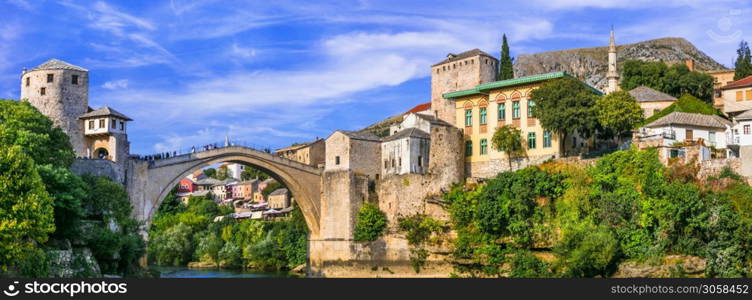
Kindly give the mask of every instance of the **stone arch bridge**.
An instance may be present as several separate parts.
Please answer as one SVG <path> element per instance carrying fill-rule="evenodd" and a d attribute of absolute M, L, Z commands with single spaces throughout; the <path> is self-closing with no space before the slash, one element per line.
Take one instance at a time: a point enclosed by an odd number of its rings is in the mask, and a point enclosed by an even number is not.
<path fill-rule="evenodd" d="M 126 185 L 135 216 L 140 221 L 145 222 L 148 226 L 162 201 L 179 181 L 196 170 L 206 166 L 222 162 L 234 162 L 248 164 L 263 170 L 279 181 L 285 184 L 294 196 L 297 204 L 302 211 L 312 235 L 318 235 L 320 227 L 322 194 L 321 187 L 322 169 L 284 158 L 251 148 L 240 146 L 229 146 L 221 148 L 188 154 L 152 161 L 130 160 L 126 178 Z"/>

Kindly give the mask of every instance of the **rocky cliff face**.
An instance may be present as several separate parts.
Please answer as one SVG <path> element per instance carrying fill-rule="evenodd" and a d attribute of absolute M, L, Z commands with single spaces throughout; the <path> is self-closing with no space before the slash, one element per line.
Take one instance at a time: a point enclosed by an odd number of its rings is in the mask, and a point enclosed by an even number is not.
<path fill-rule="evenodd" d="M 515 77 L 520 77 L 558 71 L 564 71 L 580 79 L 597 88 L 602 89 L 607 85 L 606 75 L 607 69 L 607 60 L 608 46 L 600 47 L 572 49 L 531 54 L 524 54 L 517 57 L 514 67 Z M 704 71 L 723 69 L 726 68 L 705 54 L 688 41 L 682 38 L 662 38 L 635 43 L 617 46 L 617 66 L 621 72 L 621 65 L 627 60 L 662 61 L 668 64 L 683 63 L 688 59 L 694 60 L 695 70 Z"/>

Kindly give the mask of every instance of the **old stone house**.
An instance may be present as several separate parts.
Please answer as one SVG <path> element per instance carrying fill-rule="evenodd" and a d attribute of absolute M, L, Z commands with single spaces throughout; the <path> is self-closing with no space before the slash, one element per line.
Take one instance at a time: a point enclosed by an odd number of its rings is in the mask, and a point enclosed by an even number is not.
<path fill-rule="evenodd" d="M 714 83 L 713 90 L 714 88 L 713 103 L 713 107 L 721 111 L 724 111 L 724 104 L 723 95 L 721 89 L 724 86 L 733 82 L 733 80 L 735 73 L 735 69 L 722 69 L 705 72 L 714 78 Z"/>
<path fill-rule="evenodd" d="M 637 102 L 643 111 L 643 116 L 647 118 L 651 117 L 657 112 L 664 109 L 678 100 L 677 98 L 645 86 L 640 86 L 629 91 L 629 93 Z"/>
<path fill-rule="evenodd" d="M 268 199 L 268 206 L 273 209 L 283 209 L 289 207 L 290 205 L 289 191 L 285 188 L 281 188 L 276 190 L 269 194 Z"/>
<path fill-rule="evenodd" d="M 294 145 L 276 150 L 275 153 L 280 156 L 312 166 L 319 166 L 324 164 L 325 160 L 325 143 L 323 139 L 316 139 L 315 141 L 304 143 Z"/>
<path fill-rule="evenodd" d="M 350 170 L 374 179 L 379 178 L 381 171 L 380 165 L 381 157 L 381 140 L 376 136 L 370 133 L 360 133 L 341 130 L 337 130 L 325 140 L 326 156 L 325 171 L 341 171 Z"/>

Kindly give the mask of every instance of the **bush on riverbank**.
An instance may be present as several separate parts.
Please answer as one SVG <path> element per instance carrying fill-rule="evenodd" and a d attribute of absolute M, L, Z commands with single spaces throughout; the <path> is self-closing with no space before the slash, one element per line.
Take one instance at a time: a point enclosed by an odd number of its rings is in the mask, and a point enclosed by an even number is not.
<path fill-rule="evenodd" d="M 752 187 L 728 170 L 716 177 L 698 179 L 696 175 L 665 168 L 660 162 L 655 151 L 626 150 L 605 156 L 593 166 L 553 163 L 500 174 L 484 184 L 472 187 L 457 186 L 444 196 L 448 203 L 453 228 L 457 234 L 453 256 L 457 273 L 493 276 L 547 275 L 565 277 L 610 276 L 623 261 L 643 261 L 673 254 L 700 256 L 708 260 L 707 277 L 734 277 L 749 276 L 752 263 L 752 237 L 748 234 L 752 228 L 752 206 L 749 201 Z M 541 263 L 528 256 L 516 257 L 527 251 L 552 249 L 555 255 L 553 263 Z"/>

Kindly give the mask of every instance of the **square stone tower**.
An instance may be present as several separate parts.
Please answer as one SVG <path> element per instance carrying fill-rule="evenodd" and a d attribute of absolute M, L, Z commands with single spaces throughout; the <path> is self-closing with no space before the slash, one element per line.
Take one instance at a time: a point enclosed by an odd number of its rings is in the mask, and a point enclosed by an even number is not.
<path fill-rule="evenodd" d="M 446 59 L 436 64 L 431 67 L 431 107 L 438 118 L 451 124 L 456 126 L 455 107 L 451 101 L 443 98 L 442 95 L 446 93 L 473 88 L 478 85 L 495 81 L 498 68 L 498 60 L 490 55 L 478 49 L 474 49 L 457 54 L 449 53 Z"/>

